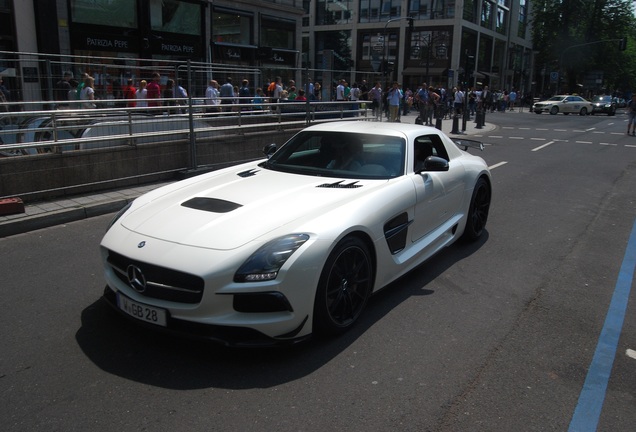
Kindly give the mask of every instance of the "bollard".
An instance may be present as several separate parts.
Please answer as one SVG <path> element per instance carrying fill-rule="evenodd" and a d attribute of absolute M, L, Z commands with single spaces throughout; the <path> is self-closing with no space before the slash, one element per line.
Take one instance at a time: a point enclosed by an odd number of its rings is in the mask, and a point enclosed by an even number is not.
<path fill-rule="evenodd" d="M 453 117 L 453 122 L 451 134 L 458 134 L 460 133 L 458 129 L 459 125 L 459 115 L 456 113 Z"/>
<path fill-rule="evenodd" d="M 462 132 L 465 132 L 467 128 L 467 122 L 469 117 L 469 113 L 468 110 L 465 110 L 463 114 L 462 123 Z"/>
<path fill-rule="evenodd" d="M 479 109 L 478 111 L 477 109 L 475 121 L 476 123 L 476 129 L 482 129 L 483 125 L 483 110 Z"/>

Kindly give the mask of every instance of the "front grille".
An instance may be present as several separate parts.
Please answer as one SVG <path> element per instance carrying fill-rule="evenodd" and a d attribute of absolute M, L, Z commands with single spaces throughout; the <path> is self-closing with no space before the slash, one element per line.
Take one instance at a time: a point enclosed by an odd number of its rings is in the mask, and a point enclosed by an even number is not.
<path fill-rule="evenodd" d="M 203 294 L 204 287 L 204 283 L 203 279 L 197 276 L 131 259 L 122 255 L 109 250 L 107 262 L 110 264 L 117 276 L 122 282 L 130 286 L 142 295 L 147 297 L 182 303 L 194 304 L 200 302 Z M 145 283 L 145 290 L 139 291 L 139 284 L 131 284 L 129 280 L 129 268 L 136 267 L 143 275 Z"/>

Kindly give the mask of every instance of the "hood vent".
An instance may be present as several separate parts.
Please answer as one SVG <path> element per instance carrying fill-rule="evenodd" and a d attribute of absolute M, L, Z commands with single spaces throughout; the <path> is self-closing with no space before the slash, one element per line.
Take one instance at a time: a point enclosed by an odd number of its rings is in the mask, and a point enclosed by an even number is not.
<path fill-rule="evenodd" d="M 253 176 L 260 170 L 252 169 L 250 170 L 241 172 L 237 174 L 240 178 L 241 177 L 245 178 Z"/>
<path fill-rule="evenodd" d="M 349 183 L 344 183 L 344 180 L 343 180 L 333 183 L 328 183 L 322 184 L 316 187 L 323 188 L 339 188 L 343 189 L 358 188 L 363 186 L 356 183 L 359 183 L 356 181 Z"/>
<path fill-rule="evenodd" d="M 206 211 L 216 213 L 227 213 L 239 208 L 243 206 L 236 203 L 223 200 L 219 199 L 202 197 L 195 197 L 181 204 L 182 206 L 198 210 Z"/>

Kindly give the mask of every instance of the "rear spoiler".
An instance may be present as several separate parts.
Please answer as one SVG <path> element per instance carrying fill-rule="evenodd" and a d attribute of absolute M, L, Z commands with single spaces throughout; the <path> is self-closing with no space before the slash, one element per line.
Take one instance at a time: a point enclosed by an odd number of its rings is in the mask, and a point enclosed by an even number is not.
<path fill-rule="evenodd" d="M 481 151 L 485 150 L 484 149 L 484 145 L 483 143 L 479 141 L 471 140 L 456 138 L 451 138 L 454 143 L 461 149 L 465 151 L 467 151 L 469 147 L 472 148 L 478 149 Z"/>

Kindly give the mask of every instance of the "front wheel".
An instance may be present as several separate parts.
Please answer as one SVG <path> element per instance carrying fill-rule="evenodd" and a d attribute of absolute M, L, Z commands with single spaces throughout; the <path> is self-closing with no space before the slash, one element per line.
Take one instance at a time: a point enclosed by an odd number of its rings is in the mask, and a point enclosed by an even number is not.
<path fill-rule="evenodd" d="M 551 111 L 549 111 L 551 115 L 555 115 L 558 114 L 559 110 L 559 108 L 555 106 L 554 106 L 549 110 Z"/>
<path fill-rule="evenodd" d="M 338 244 L 329 256 L 322 271 L 317 290 L 314 306 L 313 331 L 319 335 L 340 334 L 352 327 L 361 314 L 372 292 L 374 271 L 370 253 L 368 247 L 361 239 L 352 236 L 344 239 Z"/>
<path fill-rule="evenodd" d="M 485 228 L 488 217 L 491 198 L 491 190 L 487 181 L 482 177 L 478 179 L 473 192 L 467 216 L 467 221 L 465 230 L 463 234 L 463 238 L 469 241 L 475 241 L 481 236 Z"/>

